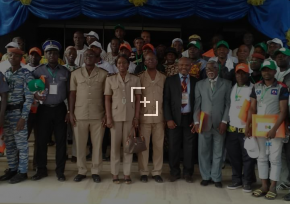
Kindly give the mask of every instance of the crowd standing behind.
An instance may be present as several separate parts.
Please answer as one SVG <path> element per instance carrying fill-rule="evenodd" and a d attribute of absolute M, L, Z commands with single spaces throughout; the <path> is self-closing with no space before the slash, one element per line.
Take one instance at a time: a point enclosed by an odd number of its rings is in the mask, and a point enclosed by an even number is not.
<path fill-rule="evenodd" d="M 119 24 L 115 26 L 115 36 L 108 45 L 106 52 L 100 42 L 99 35 L 93 31 L 86 33 L 77 30 L 72 37 L 74 44 L 64 49 L 63 60 L 59 58 L 62 47 L 56 40 L 47 40 L 42 46 L 43 54 L 40 48 L 34 47 L 25 53 L 25 41 L 17 36 L 5 46 L 7 53 L 3 55 L 0 65 L 0 93 L 1 97 L 0 128 L 4 128 L 3 139 L 6 145 L 7 162 L 9 167 L 1 177 L 0 181 L 8 181 L 13 184 L 27 180 L 28 162 L 28 139 L 33 129 L 35 140 L 33 158 L 33 167 L 37 171 L 30 179 L 39 180 L 47 176 L 47 145 L 54 134 L 56 146 L 56 176 L 58 181 L 65 182 L 65 166 L 67 158 L 67 134 L 73 140 L 71 161 L 76 162 L 78 172 L 73 181 L 79 182 L 86 178 L 87 171 L 86 158 L 92 156 L 92 180 L 97 183 L 101 182 L 102 161 L 107 160 L 106 149 L 111 142 L 110 158 L 112 179 L 115 184 L 121 183 L 119 177 L 121 158 L 122 157 L 124 180 L 127 185 L 133 182 L 130 176 L 133 154 L 121 150 L 127 145 L 127 138 L 135 128 L 144 139 L 147 150 L 137 153 L 140 182 L 148 182 L 150 172 L 156 183 L 163 183 L 162 174 L 164 143 L 168 143 L 170 183 L 182 178 L 188 183 L 192 183 L 195 160 L 197 158 L 202 179 L 201 186 L 207 186 L 213 182 L 217 188 L 222 188 L 222 168 L 226 152 L 232 168 L 232 182 L 226 187 L 230 190 L 241 188 L 255 197 L 262 197 L 273 201 L 277 196 L 277 189 L 290 189 L 290 156 L 289 127 L 290 49 L 283 47 L 282 41 L 277 38 L 253 45 L 254 36 L 247 31 L 243 37 L 243 44 L 232 51 L 226 40 L 220 35 L 213 36 L 211 50 L 204 51 L 202 38 L 196 34 L 190 35 L 187 46 L 180 37 L 173 39 L 170 48 L 160 44 L 156 47 L 150 44 L 151 36 L 149 32 L 144 31 L 132 41 L 133 48 L 125 39 L 125 27 Z M 282 178 L 282 182 L 278 185 L 282 168 L 281 159 L 282 152 L 286 155 L 287 165 L 289 173 L 287 178 Z M 257 116 L 276 117 L 274 121 L 264 127 L 256 123 Z M 252 184 L 256 182 L 255 167 L 257 161 L 258 175 L 262 183 L 260 188 L 252 190 Z M 151 173 L 148 168 L 150 146 L 152 140 L 152 153 L 153 168 Z M 259 136 L 257 129 L 269 128 L 264 136 Z M 90 155 L 86 155 L 87 140 L 91 141 Z M 132 87 L 144 87 L 135 90 L 131 94 Z M 290 201 L 290 193 L 283 198 Z M 182 171 L 179 165 L 182 159 Z"/>

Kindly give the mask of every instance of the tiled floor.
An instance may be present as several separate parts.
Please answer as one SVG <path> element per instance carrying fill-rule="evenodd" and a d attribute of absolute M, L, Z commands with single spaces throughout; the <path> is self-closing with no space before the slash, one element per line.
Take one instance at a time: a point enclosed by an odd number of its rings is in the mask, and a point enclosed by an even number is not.
<path fill-rule="evenodd" d="M 0 182 L 0 203 L 6 203 L 53 204 L 85 204 L 89 203 L 96 204 L 244 204 L 287 203 L 282 198 L 288 191 L 280 191 L 278 198 L 274 201 L 268 201 L 263 198 L 253 198 L 251 194 L 243 193 L 242 189 L 232 190 L 226 189 L 226 185 L 230 182 L 230 177 L 224 178 L 224 188 L 218 189 L 211 185 L 207 187 L 200 186 L 200 177 L 195 175 L 194 183 L 190 184 L 182 180 L 172 183 L 168 181 L 166 173 L 163 177 L 165 181 L 163 184 L 158 184 L 150 178 L 149 182 L 144 184 L 139 181 L 139 174 L 132 172 L 132 177 L 133 183 L 129 185 L 122 183 L 118 185 L 112 183 L 110 174 L 107 172 L 101 173 L 102 182 L 98 184 L 94 183 L 89 175 L 86 179 L 79 183 L 74 182 L 73 179 L 77 172 L 73 171 L 66 171 L 67 182 L 58 182 L 53 172 L 49 172 L 49 177 L 43 179 L 39 181 L 34 181 L 28 180 L 21 183 L 12 185 L 5 182 Z M 29 172 L 29 176 L 33 176 L 34 172 Z"/>

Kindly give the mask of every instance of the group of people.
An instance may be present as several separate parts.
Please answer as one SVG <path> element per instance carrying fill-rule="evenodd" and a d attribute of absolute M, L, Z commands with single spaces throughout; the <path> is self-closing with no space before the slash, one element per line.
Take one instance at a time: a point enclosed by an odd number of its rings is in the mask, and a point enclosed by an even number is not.
<path fill-rule="evenodd" d="M 244 44 L 231 51 L 229 45 L 219 34 L 213 38 L 213 48 L 204 53 L 201 37 L 195 34 L 189 37 L 189 43 L 185 47 L 181 38 L 174 38 L 171 46 L 167 48 L 163 45 L 153 46 L 150 42 L 150 33 L 145 31 L 133 41 L 134 49 L 125 39 L 125 28 L 119 24 L 115 27 L 115 36 L 108 45 L 107 52 L 102 48 L 97 32 L 84 33 L 80 31 L 75 32 L 73 36 L 74 45 L 66 47 L 63 59 L 60 59 L 61 44 L 57 41 L 49 40 L 42 45 L 43 55 L 41 49 L 34 47 L 26 55 L 21 45 L 22 39 L 18 37 L 6 46 L 7 52 L 0 64 L 0 83 L 1 101 L 0 126 L 4 128 L 4 140 L 6 144 L 9 169 L 0 177 L 1 181 L 7 180 L 11 183 L 18 183 L 27 179 L 28 161 L 28 144 L 27 140 L 33 128 L 35 139 L 34 163 L 36 167 L 36 174 L 32 176 L 31 180 L 39 180 L 47 176 L 47 144 L 53 133 L 56 141 L 56 175 L 59 181 L 65 181 L 65 172 L 67 137 L 67 132 L 71 127 L 73 135 L 73 148 L 72 155 L 76 158 L 78 173 L 73 180 L 79 182 L 86 178 L 87 171 L 86 156 L 87 141 L 89 137 L 92 145 L 92 161 L 91 170 L 93 182 L 101 182 L 100 173 L 102 169 L 103 153 L 102 148 L 103 138 L 111 137 L 110 159 L 112 179 L 114 183 L 119 184 L 120 163 L 122 162 L 125 183 L 130 184 L 132 181 L 130 176 L 133 154 L 126 153 L 122 149 L 127 143 L 128 136 L 135 129 L 144 137 L 147 150 L 138 153 L 138 164 L 141 182 L 148 182 L 149 173 L 158 184 L 163 182 L 162 173 L 164 138 L 168 139 L 169 149 L 170 182 L 183 178 L 189 183 L 193 183 L 194 159 L 198 156 L 199 169 L 202 177 L 201 185 L 206 186 L 212 183 L 218 188 L 222 188 L 222 167 L 224 160 L 225 148 L 232 168 L 232 183 L 226 187 L 233 190 L 242 187 L 244 192 L 251 192 L 253 196 L 274 200 L 277 195 L 276 187 L 280 177 L 282 149 L 286 149 L 287 162 L 290 166 L 289 144 L 284 139 L 275 137 L 278 129 L 284 121 L 286 134 L 288 135 L 289 114 L 288 103 L 290 80 L 290 50 L 283 47 L 283 43 L 277 38 L 253 45 L 253 35 L 247 32 L 244 36 Z M 265 137 L 255 137 L 252 130 L 252 115 L 278 115 L 277 119 Z M 28 83 L 34 79 L 43 79 L 45 86 L 44 92 L 31 91 Z M 252 192 L 252 185 L 256 181 L 255 170 L 257 160 L 259 176 L 262 182 L 262 187 Z M 245 137 L 257 143 L 256 149 L 244 148 Z M 152 143 L 152 154 L 153 168 L 150 172 L 148 167 L 150 139 Z M 289 176 L 283 185 L 290 186 Z M 258 150 L 259 154 L 254 156 L 249 152 Z M 249 103 L 249 109 L 243 109 L 245 102 Z M 245 111 L 245 116 L 240 118 L 241 109 Z M 284 198 L 290 200 L 290 194 Z M 183 166 L 181 171 L 180 160 Z"/>

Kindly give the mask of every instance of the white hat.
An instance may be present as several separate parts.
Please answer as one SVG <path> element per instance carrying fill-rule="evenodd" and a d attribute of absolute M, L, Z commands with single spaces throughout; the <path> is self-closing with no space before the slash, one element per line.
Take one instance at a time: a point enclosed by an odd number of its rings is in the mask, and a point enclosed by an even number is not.
<path fill-rule="evenodd" d="M 249 157 L 254 158 L 258 158 L 259 154 L 259 149 L 257 141 L 255 137 L 249 137 L 251 138 L 246 138 L 245 142 L 244 143 L 244 148 L 246 149 L 249 156 Z"/>
<path fill-rule="evenodd" d="M 19 50 L 19 46 L 18 43 L 14 42 L 12 42 L 8 43 L 5 47 L 6 48 L 13 47 L 14 48 L 18 48 Z"/>
<path fill-rule="evenodd" d="M 183 45 L 183 43 L 182 39 L 178 38 L 174 38 L 176 39 L 173 39 L 172 44 L 174 44 L 174 42 L 178 41 L 182 43 Z"/>
<path fill-rule="evenodd" d="M 95 46 L 100 48 L 101 50 L 102 48 L 101 43 L 97 42 L 99 41 L 94 41 L 94 42 L 90 44 L 89 48 L 91 48 L 91 46 Z"/>
<path fill-rule="evenodd" d="M 273 43 L 280 44 L 282 48 L 283 46 L 283 44 L 281 40 L 277 38 L 274 38 L 274 39 L 267 41 L 268 46 L 270 43 Z"/>
<path fill-rule="evenodd" d="M 99 40 L 99 37 L 97 33 L 93 31 L 88 32 L 90 33 L 85 33 L 84 36 L 85 37 L 89 36 L 93 36 Z"/>

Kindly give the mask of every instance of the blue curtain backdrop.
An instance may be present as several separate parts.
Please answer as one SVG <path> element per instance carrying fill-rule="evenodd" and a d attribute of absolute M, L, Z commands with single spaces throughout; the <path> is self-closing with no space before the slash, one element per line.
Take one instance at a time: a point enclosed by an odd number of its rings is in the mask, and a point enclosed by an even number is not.
<path fill-rule="evenodd" d="M 248 14 L 249 21 L 255 28 L 271 38 L 278 37 L 286 44 L 285 34 L 290 27 L 290 0 L 266 0 L 262 6 L 253 6 L 248 4 L 246 0 L 156 0 L 148 0 L 144 6 L 136 7 L 127 0 L 38 0 L 32 0 L 31 4 L 24 6 L 20 1 L 14 0 L 0 0 L 0 36 L 15 30 L 26 21 L 29 12 L 40 18 L 57 20 L 60 19 L 68 19 L 76 17 L 81 14 L 85 15 L 92 18 L 103 19 L 118 19 L 127 17 L 138 14 L 151 18 L 166 19 L 178 19 L 196 15 L 206 19 L 217 21 L 233 21 L 241 18 Z"/>

